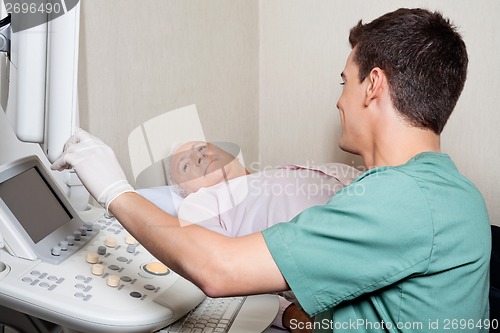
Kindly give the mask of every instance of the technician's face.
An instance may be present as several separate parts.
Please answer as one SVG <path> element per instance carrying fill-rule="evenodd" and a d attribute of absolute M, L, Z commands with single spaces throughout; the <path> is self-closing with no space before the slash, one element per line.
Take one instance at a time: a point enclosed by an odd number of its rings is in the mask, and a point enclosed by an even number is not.
<path fill-rule="evenodd" d="M 172 176 L 173 180 L 183 188 L 187 195 L 196 191 L 203 187 L 209 187 L 236 176 L 234 165 L 235 157 L 216 146 L 205 142 L 189 142 L 180 147 L 171 157 Z"/>
<path fill-rule="evenodd" d="M 343 88 L 342 93 L 337 103 L 337 107 L 340 114 L 342 129 L 342 134 L 339 143 L 339 147 L 343 150 L 356 154 L 362 154 L 363 148 L 363 144 L 369 132 L 366 126 L 366 118 L 363 113 L 364 109 L 365 94 L 366 88 L 365 80 L 360 83 L 358 74 L 359 70 L 358 65 L 353 61 L 354 53 L 354 49 L 350 54 L 347 60 L 346 65 L 341 75 Z"/>

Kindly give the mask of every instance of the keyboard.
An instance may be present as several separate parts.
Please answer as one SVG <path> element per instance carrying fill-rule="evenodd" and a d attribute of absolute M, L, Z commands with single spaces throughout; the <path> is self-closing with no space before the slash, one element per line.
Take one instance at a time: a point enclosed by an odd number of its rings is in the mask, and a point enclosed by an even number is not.
<path fill-rule="evenodd" d="M 271 323 L 274 319 L 278 311 L 279 305 L 279 301 L 275 295 L 255 295 L 257 296 L 239 297 L 232 297 L 214 298 L 206 297 L 199 305 L 173 324 L 155 333 L 202 333 L 251 332 L 256 333 L 264 331 Z"/>
<path fill-rule="evenodd" d="M 165 333 L 223 333 L 228 331 L 235 317 L 242 305 L 245 297 L 236 297 L 214 298 L 207 297 L 204 301 L 188 314 L 169 327 L 158 332 Z"/>

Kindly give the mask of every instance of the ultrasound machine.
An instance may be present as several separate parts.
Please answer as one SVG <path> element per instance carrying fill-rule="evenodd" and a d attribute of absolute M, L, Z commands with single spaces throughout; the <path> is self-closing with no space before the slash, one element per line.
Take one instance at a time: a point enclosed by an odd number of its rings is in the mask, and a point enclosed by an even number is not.
<path fill-rule="evenodd" d="M 61 173 L 51 171 L 49 166 L 61 153 L 65 142 L 78 124 L 76 87 L 78 62 L 79 1 L 60 0 L 64 14 L 32 27 L 16 31 L 11 26 L 19 16 L 2 14 L 3 19 L 0 23 L 0 75 L 0 270 L 0 333 L 145 332 L 188 332 L 187 326 L 194 332 L 261 332 L 267 330 L 278 311 L 278 301 L 276 295 L 264 295 L 216 299 L 207 298 L 196 286 L 178 275 L 151 255 L 146 248 L 131 236 L 114 217 L 104 215 L 103 209 L 84 204 L 84 210 L 77 207 L 67 181 L 75 175 L 68 171 Z M 214 325 L 202 326 L 202 319 L 209 322 L 212 315 L 227 327 Z M 194 316 L 201 318 L 199 323 L 191 324 Z M 16 1 L 4 1 L 10 5 Z"/>

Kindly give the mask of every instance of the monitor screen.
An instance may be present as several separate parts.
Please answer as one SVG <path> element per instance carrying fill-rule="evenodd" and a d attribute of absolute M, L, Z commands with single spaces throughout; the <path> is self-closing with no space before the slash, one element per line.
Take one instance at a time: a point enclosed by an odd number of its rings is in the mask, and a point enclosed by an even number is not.
<path fill-rule="evenodd" d="M 35 166 L 5 181 L 0 184 L 0 196 L 35 244 L 44 238 L 58 228 L 72 219 L 71 215 L 54 193 L 48 185 Z"/>

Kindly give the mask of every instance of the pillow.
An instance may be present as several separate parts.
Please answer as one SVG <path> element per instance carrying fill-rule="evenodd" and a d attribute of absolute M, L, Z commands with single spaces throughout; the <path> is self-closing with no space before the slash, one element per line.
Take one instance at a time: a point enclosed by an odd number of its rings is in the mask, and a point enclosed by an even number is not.
<path fill-rule="evenodd" d="M 177 216 L 177 211 L 183 199 L 180 195 L 175 192 L 173 186 L 161 186 L 149 188 L 139 189 L 136 191 L 142 196 L 154 204 L 159 208 L 170 214 L 170 215 Z"/>

